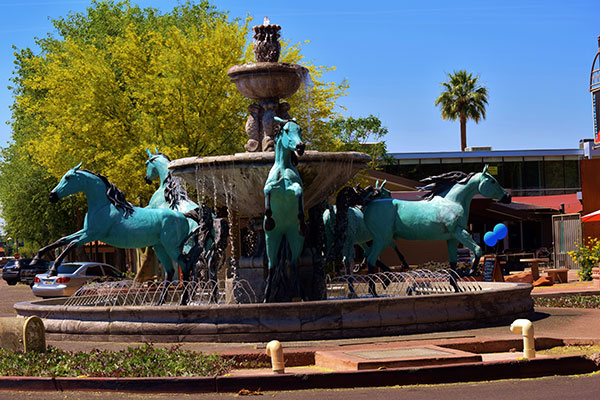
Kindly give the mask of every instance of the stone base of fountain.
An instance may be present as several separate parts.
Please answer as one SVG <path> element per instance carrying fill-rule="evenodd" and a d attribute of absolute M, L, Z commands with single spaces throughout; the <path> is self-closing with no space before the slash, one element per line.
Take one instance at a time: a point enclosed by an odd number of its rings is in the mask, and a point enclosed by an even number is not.
<path fill-rule="evenodd" d="M 275 339 L 288 341 L 381 336 L 464 329 L 493 324 L 510 323 L 516 318 L 528 316 L 533 310 L 533 302 L 530 295 L 532 288 L 528 283 L 476 283 L 483 289 L 475 292 L 435 294 L 424 296 L 367 298 L 284 303 L 169 306 L 65 306 L 65 298 L 18 303 L 14 306 L 20 316 L 36 315 L 43 319 L 49 340 L 60 340 L 146 342 L 265 342 Z"/>

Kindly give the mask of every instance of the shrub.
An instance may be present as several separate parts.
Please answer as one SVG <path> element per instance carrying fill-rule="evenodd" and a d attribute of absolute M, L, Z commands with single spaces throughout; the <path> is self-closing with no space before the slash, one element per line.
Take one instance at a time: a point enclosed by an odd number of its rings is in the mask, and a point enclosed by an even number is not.
<path fill-rule="evenodd" d="M 576 243 L 577 249 L 568 253 L 572 259 L 579 267 L 578 275 L 581 281 L 592 281 L 592 269 L 597 265 L 600 258 L 600 241 L 596 238 L 588 237 L 588 245 Z"/>

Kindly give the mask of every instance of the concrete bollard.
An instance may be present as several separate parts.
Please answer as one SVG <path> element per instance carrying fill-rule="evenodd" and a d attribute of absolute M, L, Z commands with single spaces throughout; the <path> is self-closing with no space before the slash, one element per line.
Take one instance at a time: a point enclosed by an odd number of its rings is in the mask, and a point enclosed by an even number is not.
<path fill-rule="evenodd" d="M 30 352 L 30 351 L 45 352 L 46 350 L 45 330 L 42 320 L 36 316 L 32 316 L 27 318 L 17 317 L 6 317 L 0 318 L 0 347 L 8 350 Z"/>
<path fill-rule="evenodd" d="M 594 288 L 599 289 L 600 289 L 600 267 L 596 267 L 592 268 L 592 276 L 593 280 Z"/>
<path fill-rule="evenodd" d="M 285 371 L 285 366 L 283 354 L 283 350 L 280 342 L 276 340 L 272 340 L 267 344 L 266 351 L 267 356 L 271 357 L 272 369 L 274 373 L 283 374 Z"/>
<path fill-rule="evenodd" d="M 534 333 L 534 329 L 533 325 L 530 320 L 524 319 L 517 319 L 511 324 L 510 329 L 513 333 L 522 334 L 523 338 L 523 352 L 524 358 L 530 359 L 535 358 L 536 354 L 535 350 Z"/>

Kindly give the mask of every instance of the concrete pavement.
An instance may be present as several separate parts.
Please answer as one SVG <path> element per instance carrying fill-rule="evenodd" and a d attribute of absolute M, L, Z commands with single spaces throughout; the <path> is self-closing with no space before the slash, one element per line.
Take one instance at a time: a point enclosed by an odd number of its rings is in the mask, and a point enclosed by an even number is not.
<path fill-rule="evenodd" d="M 468 379 L 473 381 L 581 373 L 598 370 L 598 366 L 587 358 L 577 356 L 540 358 L 528 361 L 521 360 L 522 338 L 510 332 L 507 325 L 462 330 L 387 337 L 317 341 L 283 342 L 284 352 L 286 359 L 286 375 L 275 375 L 268 369 L 261 369 L 233 371 L 232 376 L 217 378 L 203 378 L 192 380 L 176 379 L 181 392 L 234 391 L 240 388 L 297 389 L 358 386 L 377 386 L 422 383 L 459 382 Z M 423 347 L 427 345 L 434 345 L 483 355 L 483 361 L 444 366 L 433 366 L 365 371 L 343 372 L 314 366 L 315 354 L 320 351 L 383 351 L 390 349 Z M 530 318 L 534 324 L 537 350 L 567 344 L 600 344 L 600 310 L 578 309 L 537 308 Z M 37 380 L 38 390 L 54 390 L 61 387 L 65 390 L 76 390 L 80 386 L 92 390 L 104 387 L 108 390 L 120 390 L 161 392 L 174 385 L 163 385 L 153 381 L 144 382 L 138 381 L 117 380 L 112 382 L 91 379 L 75 381 L 67 380 L 57 387 L 58 379 L 46 382 Z M 243 360 L 270 361 L 265 354 L 265 343 L 184 343 L 182 349 L 216 353 Z M 600 294 L 590 283 L 570 282 L 549 287 L 534 288 L 532 296 L 551 296 L 575 293 Z M 94 348 L 116 350 L 140 343 L 79 342 L 48 342 L 53 346 L 71 351 L 86 351 Z M 5 306 L 7 290 L 0 286 L 0 313 L 8 313 Z M 12 294 L 22 292 L 22 296 L 30 296 L 29 287 L 10 287 Z M 8 382 L 0 380 L 0 389 L 11 387 Z M 156 345 L 169 347 L 169 344 Z"/>

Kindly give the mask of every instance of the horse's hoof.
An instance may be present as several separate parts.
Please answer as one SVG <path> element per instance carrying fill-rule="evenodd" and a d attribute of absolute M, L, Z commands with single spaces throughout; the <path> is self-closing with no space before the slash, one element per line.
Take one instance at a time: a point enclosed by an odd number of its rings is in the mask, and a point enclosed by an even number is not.
<path fill-rule="evenodd" d="M 348 294 L 348 299 L 353 299 L 358 298 L 358 294 L 357 296 L 356 292 L 353 291 Z"/>
<path fill-rule="evenodd" d="M 264 228 L 266 231 L 270 231 L 274 229 L 275 227 L 275 222 L 273 218 L 267 217 L 265 220 L 264 224 Z"/>

